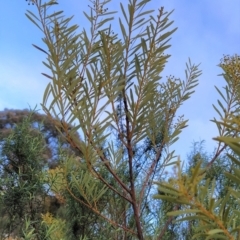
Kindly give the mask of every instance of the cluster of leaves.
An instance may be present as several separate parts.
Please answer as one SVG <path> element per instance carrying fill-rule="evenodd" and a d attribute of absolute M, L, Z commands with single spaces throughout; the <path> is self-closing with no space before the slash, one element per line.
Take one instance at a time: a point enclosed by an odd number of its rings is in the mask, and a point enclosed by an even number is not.
<path fill-rule="evenodd" d="M 42 73 L 51 80 L 45 91 L 42 106 L 47 115 L 61 120 L 61 127 L 65 132 L 67 141 L 78 149 L 81 154 L 81 160 L 89 171 L 67 171 L 67 164 L 63 163 L 67 189 L 70 195 L 107 221 L 111 225 L 129 236 L 141 239 L 154 232 L 147 232 L 147 224 L 152 217 L 147 207 L 152 186 L 151 182 L 172 158 L 174 152 L 168 153 L 168 147 L 176 141 L 180 132 L 186 125 L 187 120 L 181 119 L 174 125 L 176 112 L 182 103 L 189 98 L 198 82 L 197 78 L 201 73 L 197 66 L 188 61 L 186 72 L 186 82 L 169 76 L 166 82 L 160 83 L 161 75 L 169 56 L 163 53 L 169 48 L 168 41 L 177 28 L 167 31 L 173 22 L 168 20 L 171 13 L 165 12 L 162 6 L 158 11 L 157 16 L 150 15 L 152 10 L 143 11 L 149 0 L 133 0 L 128 2 L 127 7 L 120 3 L 122 18 L 119 18 L 119 34 L 112 30 L 111 24 L 114 12 L 110 12 L 106 6 L 109 1 L 91 1 L 91 14 L 84 13 L 90 24 L 90 34 L 84 29 L 79 34 L 77 25 L 70 25 L 71 18 L 65 18 L 63 11 L 51 12 L 57 1 L 53 0 L 44 3 L 40 0 L 34 1 L 39 17 L 29 11 L 26 15 L 42 32 L 44 36 L 43 41 L 47 49 L 33 45 L 47 55 L 47 61 L 43 62 L 51 74 Z M 110 211 L 102 210 L 97 203 L 99 196 L 104 196 L 106 191 L 111 192 L 108 199 L 113 206 L 108 203 L 105 207 Z M 112 209 L 118 203 L 123 206 L 123 217 L 116 216 Z M 76 139 L 73 134 L 80 129 L 82 135 L 82 140 Z M 70 130 L 64 126 L 75 123 L 75 127 Z M 53 99 L 49 103 L 49 95 Z M 112 199 L 118 199 L 114 204 Z M 166 156 L 162 157 L 166 149 Z"/>
<path fill-rule="evenodd" d="M 219 130 L 220 136 L 214 139 L 220 143 L 217 150 L 211 161 L 204 164 L 200 159 L 196 161 L 191 169 L 190 173 L 183 173 L 180 162 L 177 163 L 177 170 L 176 175 L 167 182 L 157 182 L 158 188 L 158 193 L 154 197 L 174 204 L 175 209 L 167 213 L 168 216 L 177 218 L 171 220 L 178 222 L 194 222 L 191 235 L 192 239 L 239 239 L 240 225 L 239 198 L 239 175 L 240 163 L 239 159 L 240 155 L 239 120 L 238 122 L 239 102 L 239 85 L 240 81 L 239 74 L 239 56 L 225 56 L 220 66 L 224 71 L 223 76 L 227 84 L 225 88 L 226 96 L 217 89 L 228 108 L 224 108 L 224 104 L 218 101 L 219 106 L 223 109 L 223 114 L 214 106 L 221 118 L 221 121 L 212 120 L 216 123 Z M 224 167 L 224 162 L 214 163 L 219 155 L 225 149 L 227 149 L 228 166 Z M 216 167 L 224 169 L 221 173 Z"/>

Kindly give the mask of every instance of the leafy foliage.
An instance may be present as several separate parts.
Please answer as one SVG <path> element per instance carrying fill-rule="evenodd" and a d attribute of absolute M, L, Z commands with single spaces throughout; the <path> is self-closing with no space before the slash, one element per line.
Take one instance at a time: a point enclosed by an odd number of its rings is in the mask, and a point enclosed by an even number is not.
<path fill-rule="evenodd" d="M 59 130 L 64 130 L 66 140 L 80 152 L 78 163 L 74 163 L 71 159 L 65 158 L 61 166 L 62 184 L 52 185 L 56 194 L 66 199 L 63 187 L 75 200 L 88 208 L 121 233 L 116 233 L 107 238 L 132 238 L 145 239 L 154 234 L 156 230 L 150 230 L 149 223 L 153 215 L 148 209 L 153 179 L 160 177 L 157 173 L 163 170 L 173 157 L 173 152 L 168 153 L 168 147 L 177 140 L 181 131 L 186 125 L 187 120 L 182 117 L 175 119 L 177 110 L 183 102 L 189 98 L 197 84 L 200 73 L 197 66 L 188 61 L 185 81 L 173 77 L 169 77 L 166 82 L 160 81 L 162 72 L 169 56 L 164 53 L 169 47 L 170 37 L 177 29 L 166 30 L 174 23 L 168 20 L 172 12 L 165 12 L 162 6 L 158 11 L 157 16 L 150 15 L 153 11 L 143 11 L 149 0 L 130 0 L 126 7 L 120 2 L 121 16 L 119 20 L 119 33 L 111 28 L 115 12 L 111 12 L 106 6 L 109 1 L 90 1 L 90 14 L 83 12 L 90 24 L 90 32 L 84 29 L 78 34 L 78 25 L 70 25 L 72 18 L 67 18 L 63 15 L 63 11 L 50 12 L 58 2 L 51 0 L 44 3 L 40 0 L 33 0 L 39 16 L 28 10 L 26 15 L 43 33 L 43 41 L 47 49 L 34 45 L 34 47 L 46 54 L 47 60 L 43 62 L 51 74 L 42 73 L 51 80 L 44 93 L 42 107 L 48 116 L 60 120 L 56 126 Z M 81 140 L 77 139 L 73 134 L 77 131 L 81 131 Z M 72 125 L 76 123 L 72 129 L 68 129 L 66 125 Z M 122 216 L 117 210 L 120 205 Z M 58 179 L 56 169 L 54 175 Z"/>
<path fill-rule="evenodd" d="M 44 194 L 43 183 L 41 179 L 41 173 L 43 158 L 42 158 L 44 151 L 43 136 L 34 132 L 29 128 L 31 115 L 30 113 L 29 116 L 23 120 L 21 124 L 16 125 L 14 129 L 11 133 L 5 140 L 1 150 L 1 195 L 0 199 L 1 207 L 1 237 L 6 234 L 12 233 L 16 234 L 20 234 L 24 224 L 26 216 L 32 223 L 35 230 L 40 238 L 44 233 L 41 229 L 39 220 L 40 214 L 43 210 Z"/>
<path fill-rule="evenodd" d="M 224 114 L 214 106 L 214 107 L 221 117 L 221 121 L 214 120 L 219 130 L 221 136 L 214 139 L 219 142 L 219 146 L 215 155 L 209 163 L 205 167 L 201 168 L 201 161 L 197 161 L 195 166 L 191 170 L 191 174 L 183 174 L 180 161 L 177 164 L 178 170 L 176 176 L 167 182 L 157 182 L 159 193 L 154 197 L 160 199 L 177 204 L 177 208 L 167 214 L 169 216 L 178 216 L 182 214 L 183 218 L 179 218 L 175 221 L 194 221 L 198 223 L 194 227 L 194 234 L 191 239 L 238 239 L 240 226 L 239 211 L 239 171 L 240 163 L 239 159 L 240 153 L 239 136 L 239 125 L 237 120 L 239 107 L 239 58 L 237 55 L 232 57 L 225 56 L 222 63 L 220 65 L 224 71 L 223 76 L 227 84 L 225 88 L 226 96 L 216 88 L 227 105 L 227 109 L 219 100 L 218 103 Z M 224 173 L 227 178 L 221 178 L 226 182 L 217 182 L 222 185 L 219 192 L 216 192 L 217 185 L 212 173 L 214 161 L 216 161 L 217 157 L 226 147 L 233 152 L 226 155 L 232 163 L 228 169 L 230 170 Z M 221 149 L 221 143 L 224 143 Z M 176 210 L 181 207 L 181 210 Z"/>
<path fill-rule="evenodd" d="M 0 117 L 1 161 L 1 198 L 1 215 L 0 222 L 1 238 L 6 235 L 13 236 L 22 236 L 26 239 L 43 239 L 48 228 L 48 225 L 42 225 L 42 214 L 54 215 L 60 222 L 66 219 L 65 207 L 60 196 L 56 195 L 50 188 L 52 183 L 48 177 L 50 173 L 59 168 L 60 160 L 60 153 L 58 147 L 67 154 L 79 153 L 64 140 L 63 133 L 57 131 L 51 119 L 48 119 L 46 115 L 40 114 L 34 111 L 24 110 L 6 110 L 0 112 Z M 73 230 L 70 224 L 68 233 Z M 55 123 L 58 120 L 54 119 Z"/>

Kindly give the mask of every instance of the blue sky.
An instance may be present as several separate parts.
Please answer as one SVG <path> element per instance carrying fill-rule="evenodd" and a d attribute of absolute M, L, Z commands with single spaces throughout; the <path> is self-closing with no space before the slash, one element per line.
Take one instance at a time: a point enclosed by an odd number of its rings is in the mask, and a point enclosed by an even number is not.
<path fill-rule="evenodd" d="M 184 114 L 185 118 L 189 119 L 189 127 L 184 129 L 179 141 L 172 148 L 176 149 L 176 153 L 184 160 L 186 153 L 190 151 L 192 141 L 206 140 L 205 146 L 206 150 L 212 152 L 216 143 L 211 139 L 218 134 L 217 129 L 214 124 L 210 121 L 216 114 L 212 107 L 216 102 L 219 97 L 214 87 L 214 84 L 220 88 L 225 85 L 223 78 L 216 75 L 221 74 L 221 69 L 217 65 L 224 54 L 240 54 L 240 0 L 152 0 L 148 7 L 152 9 L 156 9 L 164 6 L 167 11 L 175 10 L 171 16 L 171 20 L 174 20 L 174 27 L 178 27 L 178 31 L 173 34 L 171 42 L 172 46 L 167 53 L 172 55 L 163 73 L 163 77 L 170 75 L 184 79 L 185 64 L 190 56 L 192 63 L 201 63 L 200 68 L 203 72 L 199 80 L 199 84 L 194 95 L 180 108 L 179 115 Z M 30 6 L 23 0 L 17 0 L 15 1 L 2 1 L 0 11 L 0 87 L 1 91 L 0 98 L 0 111 L 5 108 L 12 109 L 21 109 L 28 108 L 28 104 L 33 108 L 37 103 L 39 108 L 48 79 L 41 75 L 41 72 L 47 72 L 42 63 L 45 57 L 44 54 L 34 48 L 31 44 L 35 44 L 39 46 L 45 47 L 41 40 L 42 36 L 40 31 L 25 17 L 26 9 L 35 10 L 35 6 Z M 82 12 L 88 11 L 87 6 L 89 4 L 87 0 L 59 0 L 59 4 L 58 8 L 64 9 L 66 16 L 74 15 L 73 22 L 78 24 L 81 30 L 87 24 Z M 112 0 L 109 8 L 115 10 L 120 10 L 119 4 L 120 0 Z M 122 0 L 122 3 L 126 5 L 128 1 Z"/>

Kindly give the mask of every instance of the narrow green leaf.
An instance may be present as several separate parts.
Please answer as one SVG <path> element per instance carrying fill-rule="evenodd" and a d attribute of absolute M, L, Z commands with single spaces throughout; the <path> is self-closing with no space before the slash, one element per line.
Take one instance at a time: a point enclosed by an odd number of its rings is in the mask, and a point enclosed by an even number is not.
<path fill-rule="evenodd" d="M 114 17 L 110 17 L 112 18 L 107 18 L 98 23 L 97 27 L 99 28 L 103 26 L 104 24 L 114 19 Z"/>
<path fill-rule="evenodd" d="M 26 15 L 29 20 L 33 23 L 35 24 L 33 25 L 36 25 L 42 32 L 43 30 L 42 29 L 30 15 L 26 13 L 25 15 Z"/>
<path fill-rule="evenodd" d="M 121 10 L 127 23 L 128 26 L 129 24 L 128 19 L 126 13 L 124 9 L 124 5 L 123 7 L 122 3 L 120 3 Z"/>
<path fill-rule="evenodd" d="M 165 167 L 177 164 L 179 162 L 177 161 L 173 161 L 175 162 L 171 162 L 167 164 L 164 164 Z"/>
<path fill-rule="evenodd" d="M 176 216 L 184 214 L 195 213 L 200 213 L 201 211 L 202 210 L 194 209 L 186 209 L 184 210 L 180 210 L 176 211 L 168 212 L 168 216 Z"/>
<path fill-rule="evenodd" d="M 86 12 L 83 12 L 86 18 L 91 22 L 93 22 L 94 18 L 89 16 L 88 16 Z"/>
<path fill-rule="evenodd" d="M 56 5 L 59 3 L 55 0 L 50 0 L 50 1 L 45 3 L 41 5 L 41 0 L 40 2 L 41 8 L 46 8 L 48 6 Z"/>
<path fill-rule="evenodd" d="M 218 240 L 222 239 L 225 240 L 229 240 L 229 238 L 228 237 L 221 234 L 219 234 L 215 233 L 215 234 L 209 236 L 205 239 L 208 240 L 217 239 Z"/>
<path fill-rule="evenodd" d="M 240 185 L 240 178 L 238 178 L 238 177 L 231 174 L 227 172 L 224 174 L 233 181 L 239 185 Z"/>
<path fill-rule="evenodd" d="M 158 40 L 159 42 L 162 41 L 167 38 L 174 33 L 177 29 L 176 27 L 174 30 L 173 28 L 173 30 L 166 33 L 165 33 L 161 36 L 160 37 Z"/>
<path fill-rule="evenodd" d="M 154 12 L 154 10 L 147 10 L 149 11 L 145 11 L 141 13 L 136 16 L 136 19 L 144 15 L 149 14 Z"/>
<path fill-rule="evenodd" d="M 32 44 L 34 47 L 43 52 L 49 56 L 48 52 L 47 52 L 41 48 L 37 46 L 34 44 Z"/>
<path fill-rule="evenodd" d="M 196 215 L 192 215 L 194 216 L 189 216 L 180 218 L 174 221 L 174 222 L 178 223 L 177 222 L 189 221 L 196 220 L 205 220 L 206 218 L 206 216 Z"/>
<path fill-rule="evenodd" d="M 220 107 L 221 107 L 224 113 L 226 110 L 220 101 L 219 100 L 217 101 Z"/>
<path fill-rule="evenodd" d="M 221 96 L 224 100 L 227 104 L 227 100 L 226 99 L 220 90 L 215 86 L 216 89 Z"/>
<path fill-rule="evenodd" d="M 36 15 L 31 12 L 32 11 L 27 10 L 27 12 L 33 16 L 34 18 L 40 22 L 40 20 Z"/>
<path fill-rule="evenodd" d="M 46 20 L 47 19 L 58 16 L 59 15 L 63 13 L 63 11 L 57 11 L 59 12 L 54 12 L 53 14 L 46 16 Z"/>
<path fill-rule="evenodd" d="M 52 80 L 53 80 L 53 77 L 52 77 L 47 74 L 43 73 L 41 74 L 48 78 Z"/>
<path fill-rule="evenodd" d="M 119 17 L 119 22 L 122 33 L 124 40 L 127 41 L 127 35 L 123 24 L 122 23 L 121 19 Z"/>
<path fill-rule="evenodd" d="M 222 120 L 223 118 L 223 117 L 220 111 L 216 108 L 214 104 L 212 104 L 212 105 L 215 110 L 219 115 L 221 118 Z"/>
<path fill-rule="evenodd" d="M 236 159 L 236 158 L 229 154 L 226 155 L 237 165 L 240 166 L 240 161 Z"/>
<path fill-rule="evenodd" d="M 221 229 L 215 229 L 208 231 L 207 235 L 208 234 L 211 235 L 218 233 L 220 233 L 225 232 Z"/>
<path fill-rule="evenodd" d="M 51 87 L 52 89 L 51 83 L 48 83 L 48 84 L 44 92 L 43 99 L 43 105 L 46 106 L 47 102 L 48 99 L 51 93 Z"/>

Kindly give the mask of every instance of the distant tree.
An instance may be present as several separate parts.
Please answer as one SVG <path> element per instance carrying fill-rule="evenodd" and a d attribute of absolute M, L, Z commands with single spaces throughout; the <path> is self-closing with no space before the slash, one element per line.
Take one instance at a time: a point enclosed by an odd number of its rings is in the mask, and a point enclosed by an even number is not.
<path fill-rule="evenodd" d="M 25 223 L 25 218 L 28 218 L 32 222 L 36 232 L 38 233 L 38 240 L 45 235 L 42 235 L 40 220 L 41 218 L 40 214 L 44 212 L 45 193 L 41 175 L 42 173 L 42 167 L 44 152 L 44 139 L 40 133 L 29 128 L 31 113 L 29 113 L 28 117 L 24 118 L 21 123 L 19 123 L 7 134 L 8 130 L 0 132 L 8 135 L 7 137 L 2 139 L 0 160 L 1 172 L 1 195 L 0 199 L 1 209 L 0 227 L 1 231 L 1 239 L 4 235 L 11 234 L 15 234 L 19 236 L 19 234 Z"/>
<path fill-rule="evenodd" d="M 51 214 L 58 217 L 63 221 L 67 221 L 68 230 L 66 234 L 68 234 L 68 239 L 74 239 L 85 234 L 91 236 L 93 229 L 92 227 L 99 217 L 93 213 L 85 206 L 75 201 L 72 196 L 65 192 L 65 202 L 59 196 L 54 194 L 46 176 L 54 169 L 59 168 L 64 160 L 64 156 L 81 156 L 78 150 L 69 144 L 60 129 L 56 129 L 56 118 L 54 125 L 52 119 L 49 119 L 46 115 L 37 113 L 36 111 L 22 110 L 10 110 L 6 109 L 0 112 L 0 181 L 1 201 L 0 224 L 1 236 L 9 234 L 21 236 L 21 230 L 26 223 L 26 218 L 30 223 L 29 228 L 33 229 L 34 237 L 42 240 L 44 236 L 41 229 L 42 218 L 41 214 Z M 78 137 L 78 133 L 74 136 Z"/>
<path fill-rule="evenodd" d="M 12 109 L 4 109 L 4 111 L 0 111 L 0 147 L 2 146 L 6 139 L 13 131 L 17 124 L 22 123 L 25 118 L 31 115 L 29 122 L 32 132 L 37 134 L 39 133 L 43 134 L 43 139 L 44 137 L 43 143 L 45 147 L 44 149 L 43 158 L 41 165 L 46 167 L 53 168 L 57 166 L 59 158 L 59 154 L 58 151 L 59 147 L 70 151 L 70 153 L 76 152 L 78 154 L 77 149 L 72 147 L 66 140 L 64 136 L 64 132 L 59 131 L 56 127 L 60 125 L 60 121 L 56 119 L 51 119 L 47 116 L 45 114 L 41 114 L 36 111 L 32 112 L 27 109 L 22 110 Z M 75 133 L 77 138 L 79 138 L 79 134 Z M 67 127 L 71 128 L 70 126 Z"/>

